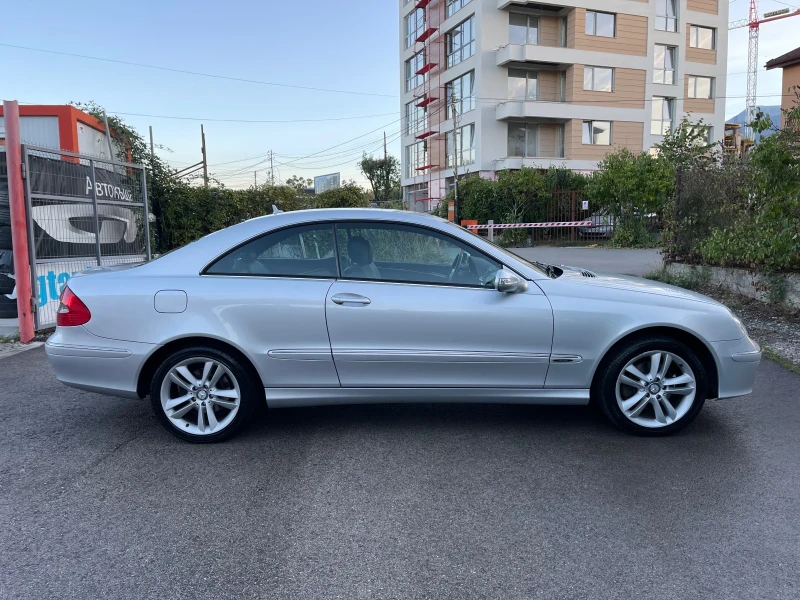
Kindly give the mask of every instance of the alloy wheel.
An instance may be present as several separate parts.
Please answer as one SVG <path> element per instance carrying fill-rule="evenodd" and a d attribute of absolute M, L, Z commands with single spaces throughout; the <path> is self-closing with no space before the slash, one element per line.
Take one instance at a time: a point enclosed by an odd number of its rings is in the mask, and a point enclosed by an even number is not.
<path fill-rule="evenodd" d="M 616 384 L 616 398 L 618 405 L 624 416 L 641 427 L 653 428 L 667 427 L 680 419 L 690 410 L 694 402 L 696 393 L 696 379 L 693 371 L 686 361 L 674 353 L 662 351 L 651 351 L 639 355 L 627 363 L 618 376 Z"/>
<path fill-rule="evenodd" d="M 241 394 L 238 382 L 230 370 L 219 361 L 204 357 L 194 357 L 182 361 L 171 368 L 162 383 L 160 397 L 162 409 L 172 425 L 181 431 L 200 436 L 221 432 L 233 421 L 240 407 L 241 401 Z"/>

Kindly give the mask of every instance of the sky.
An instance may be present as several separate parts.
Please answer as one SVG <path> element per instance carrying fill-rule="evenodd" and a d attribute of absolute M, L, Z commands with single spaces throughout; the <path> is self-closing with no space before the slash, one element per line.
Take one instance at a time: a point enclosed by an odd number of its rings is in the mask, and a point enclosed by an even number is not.
<path fill-rule="evenodd" d="M 200 123 L 205 129 L 210 172 L 229 187 L 245 187 L 256 180 L 263 183 L 269 175 L 268 152 L 273 151 L 276 179 L 283 181 L 294 175 L 310 177 L 336 172 L 365 185 L 356 165 L 363 152 L 382 153 L 385 130 L 390 154 L 400 155 L 398 24 L 399 0 L 372 0 L 287 2 L 244 0 L 179 2 L 143 0 L 133 3 L 85 1 L 78 6 L 58 0 L 41 0 L 36 3 L 8 2 L 3 11 L 3 35 L 0 39 L 0 98 L 31 104 L 62 104 L 72 101 L 95 101 L 146 135 L 152 125 L 156 143 L 168 147 L 157 153 L 178 169 L 200 161 Z M 763 71 L 764 62 L 795 48 L 799 42 L 800 16 L 763 26 L 759 51 L 759 104 L 780 104 L 780 71 Z M 745 107 L 748 28 L 730 31 L 726 115 L 731 118 Z M 730 4 L 730 21 L 747 17 L 749 0 L 733 0 Z M 792 5 L 778 0 L 760 0 L 761 13 Z M 120 63 L 128 62 L 177 70 L 167 71 Z M 175 71 L 189 71 L 220 76 L 208 77 Z M 92 60 L 73 55 L 91 56 L 117 62 Z M 8 45 L 49 51 L 13 48 Z"/>

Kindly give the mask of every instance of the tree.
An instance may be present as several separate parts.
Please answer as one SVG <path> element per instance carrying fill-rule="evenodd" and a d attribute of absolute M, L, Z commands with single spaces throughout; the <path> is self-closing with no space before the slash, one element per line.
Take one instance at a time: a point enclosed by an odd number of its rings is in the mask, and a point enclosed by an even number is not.
<path fill-rule="evenodd" d="M 364 208 L 369 207 L 369 201 L 364 190 L 353 182 L 345 182 L 339 187 L 330 189 L 323 192 L 315 197 L 315 208 Z"/>
<path fill-rule="evenodd" d="M 702 119 L 696 123 L 691 123 L 685 116 L 680 124 L 672 131 L 668 132 L 664 137 L 663 141 L 655 145 L 660 155 L 676 168 L 683 167 L 699 167 L 706 166 L 714 162 L 715 154 L 715 145 L 708 146 L 708 128 Z"/>
<path fill-rule="evenodd" d="M 667 202 L 673 197 L 675 185 L 674 166 L 664 156 L 653 156 L 645 151 L 637 155 L 624 147 L 617 151 L 607 154 L 603 160 L 598 163 L 598 172 L 587 181 L 587 191 L 590 197 L 600 209 L 614 219 L 615 227 L 615 237 L 619 245 L 631 246 L 648 245 L 651 241 L 647 229 L 647 220 L 651 214 L 662 215 Z"/>
<path fill-rule="evenodd" d="M 399 161 L 393 156 L 387 156 L 384 158 L 374 158 L 366 155 L 365 152 L 362 159 L 358 164 L 360 171 L 370 183 L 373 193 L 375 202 L 380 204 L 397 198 L 398 192 L 400 188 L 400 172 Z"/>
<path fill-rule="evenodd" d="M 313 187 L 314 183 L 314 180 L 310 178 L 304 178 L 301 176 L 293 176 L 286 180 L 286 186 L 294 188 L 301 192 L 307 188 Z"/>

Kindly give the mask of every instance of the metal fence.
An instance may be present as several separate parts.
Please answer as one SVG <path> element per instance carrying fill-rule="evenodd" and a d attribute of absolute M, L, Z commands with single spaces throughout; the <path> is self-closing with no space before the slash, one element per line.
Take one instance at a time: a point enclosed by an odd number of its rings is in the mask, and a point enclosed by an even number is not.
<path fill-rule="evenodd" d="M 91 267 L 148 261 L 151 257 L 145 169 L 140 165 L 120 162 L 25 144 L 22 149 L 25 175 L 28 219 L 28 232 L 36 307 L 36 325 L 38 329 L 54 325 L 61 291 L 74 273 Z"/>

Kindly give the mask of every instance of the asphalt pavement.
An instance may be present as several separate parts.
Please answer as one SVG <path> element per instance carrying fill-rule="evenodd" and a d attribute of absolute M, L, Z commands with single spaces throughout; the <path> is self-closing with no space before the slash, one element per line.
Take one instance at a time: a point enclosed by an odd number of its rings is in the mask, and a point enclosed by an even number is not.
<path fill-rule="evenodd" d="M 657 269 L 663 264 L 659 249 L 622 249 L 579 247 L 560 247 L 536 246 L 528 248 L 512 248 L 511 251 L 528 260 L 536 260 L 549 264 L 575 266 L 603 273 L 618 273 L 628 275 L 640 276 Z"/>
<path fill-rule="evenodd" d="M 0 360 L 0 598 L 192 598 L 322 598 L 683 599 L 795 599 L 800 597 L 800 377 L 767 360 L 760 367 L 753 396 L 709 403 L 692 426 L 673 438 L 643 439 L 617 432 L 587 407 L 558 408 L 491 405 L 412 405 L 331 407 L 276 410 L 229 443 L 201 446 L 179 442 L 159 426 L 145 401 L 115 399 L 69 389 L 55 381 L 41 348 Z"/>

